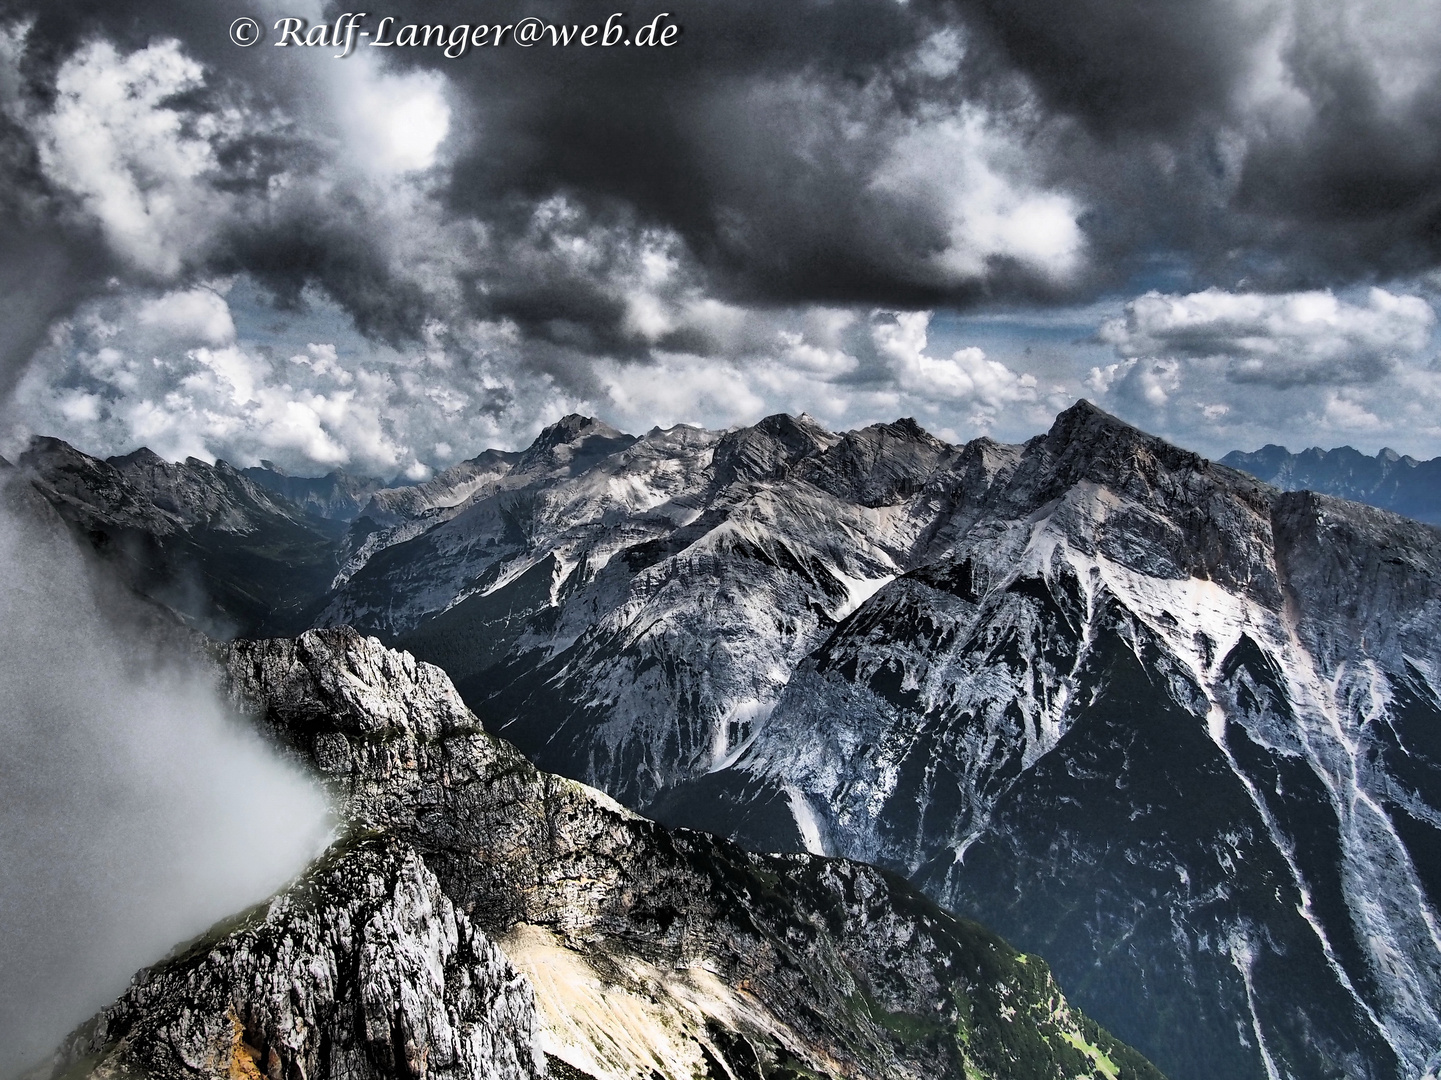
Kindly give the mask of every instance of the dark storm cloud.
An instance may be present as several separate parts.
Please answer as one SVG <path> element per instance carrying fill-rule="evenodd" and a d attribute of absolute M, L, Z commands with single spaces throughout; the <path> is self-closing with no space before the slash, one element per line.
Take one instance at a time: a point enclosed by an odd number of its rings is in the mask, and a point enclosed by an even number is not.
<path fill-rule="evenodd" d="M 1310 244 L 1301 253 L 1314 256 L 1332 274 L 1355 277 L 1407 273 L 1435 265 L 1441 254 L 1441 64 L 1435 51 L 1419 62 L 1428 70 L 1413 72 L 1414 85 L 1406 93 L 1386 92 L 1387 67 L 1406 64 L 1404 59 L 1334 35 L 1318 41 L 1303 38 L 1292 48 L 1293 71 L 1314 111 L 1300 136 L 1256 143 L 1246 160 L 1235 202 L 1241 209 L 1262 219 L 1276 219 Z M 1423 30 L 1418 42 L 1434 50 L 1438 37 Z"/>
<path fill-rule="evenodd" d="M 992 110 L 999 139 L 1026 122 L 1016 111 L 1018 88 L 986 76 L 985 61 L 916 66 L 927 41 L 949 23 L 944 7 L 843 0 L 835 3 L 668 3 L 684 37 L 674 50 L 498 48 L 450 62 L 423 50 L 388 56 L 398 69 L 428 65 L 445 77 L 453 106 L 450 173 L 443 206 L 452 219 L 485 223 L 489 245 L 469 262 L 467 296 L 477 316 L 513 319 L 539 338 L 622 355 L 656 344 L 623 328 L 622 305 L 600 266 L 572 266 L 536 240 L 535 205 L 562 196 L 599 230 L 665 230 L 682 239 L 681 269 L 692 286 L 745 302 L 965 303 L 989 291 L 1033 297 L 1058 291 L 1049 270 L 999 241 L 978 251 L 966 271 L 936 268 L 954 242 L 954 214 L 935 191 L 878 187 L 874 182 L 909 123 L 972 103 Z M 205 88 L 169 103 L 189 115 L 227 106 L 302 115 L 320 57 L 268 48 L 237 50 L 224 38 L 229 19 L 255 5 L 181 3 L 52 3 L 34 9 L 24 69 L 41 108 L 57 68 L 91 40 L 113 41 L 121 53 L 172 37 L 206 69 Z M 354 312 L 366 328 L 391 339 L 414 333 L 425 316 L 424 283 L 408 282 L 386 265 L 391 252 L 343 196 L 332 203 L 270 208 L 221 228 L 191 272 L 249 270 L 286 299 L 317 282 Z M 273 131 L 217 141 L 216 189 L 262 197 L 268 176 L 335 166 L 311 160 L 320 131 L 300 130 L 294 139 Z M 385 9 L 403 22 L 482 17 L 501 22 L 536 13 L 560 24 L 593 20 L 593 3 L 499 3 L 475 6 L 396 3 Z M 1023 181 L 1034 169 L 1019 160 L 1011 168 Z M 694 333 L 681 333 L 675 343 L 704 344 Z"/>
<path fill-rule="evenodd" d="M 1236 0 L 1189 0 L 1185 2 L 1133 3 L 1122 0 L 969 0 L 959 6 L 972 24 L 1032 78 L 1046 102 L 1054 109 L 1077 116 L 1097 132 L 1120 138 L 1143 134 L 1164 137 L 1185 132 L 1201 117 L 1219 118 L 1230 112 L 1235 84 L 1245 76 L 1248 56 L 1257 36 L 1275 24 L 1280 4 L 1247 4 Z"/>
<path fill-rule="evenodd" d="M 62 224 L 58 220 L 59 201 L 42 177 L 34 149 L 11 118 L 0 111 L 0 397 L 10 392 L 19 367 L 44 339 L 52 320 L 68 312 L 78 301 L 96 290 L 111 264 L 93 230 Z M 0 79 L 0 104 L 18 92 L 18 87 L 8 87 Z"/>
<path fill-rule="evenodd" d="M 865 189 L 864 181 L 886 148 L 874 129 L 924 101 L 958 103 L 963 97 L 955 78 L 926 80 L 907 71 L 908 61 L 940 18 L 926 7 L 846 1 L 834 4 L 684 4 L 674 13 L 684 32 L 683 47 L 660 53 L 501 52 L 449 73 L 471 90 L 483 146 L 457 167 L 451 198 L 458 210 L 484 212 L 489 200 L 517 193 L 537 198 L 561 189 L 595 205 L 613 200 L 635 209 L 640 223 L 675 228 L 685 239 L 694 255 L 738 292 L 770 299 L 835 299 L 873 301 L 881 295 L 936 298 L 943 290 L 916 270 L 917 259 L 945 246 L 939 222 Z M 551 8 L 556 22 L 593 18 L 595 6 L 579 3 Z M 507 20 L 530 7 L 503 3 L 486 16 Z M 859 140 L 841 130 L 857 122 L 873 129 Z"/>
<path fill-rule="evenodd" d="M 1141 5 L 1109 0 L 699 2 L 678 0 L 628 14 L 631 21 L 666 9 L 683 30 L 675 49 L 481 48 L 452 61 L 429 49 L 385 51 L 390 70 L 442 76 L 451 113 L 441 177 L 423 195 L 436 216 L 429 247 L 452 245 L 447 259 L 422 260 L 403 242 L 404 219 L 379 220 L 345 177 L 367 148 L 355 132 L 330 131 L 316 82 L 328 78 L 329 50 L 234 48 L 224 33 L 232 17 L 286 13 L 259 0 L 8 3 L 0 15 L 33 21 L 22 67 L 33 114 L 53 98 L 55 72 L 89 42 L 108 40 L 123 54 L 172 37 L 205 68 L 205 82 L 168 105 L 194 121 L 230 109 L 267 122 L 211 138 L 216 164 L 205 181 L 230 200 L 212 235 L 187 249 L 173 280 L 243 270 L 293 305 L 315 283 L 347 307 L 365 331 L 393 342 L 417 336 L 430 319 L 511 319 L 550 355 L 643 357 L 654 347 L 705 351 L 719 344 L 695 325 L 638 331 L 632 302 L 643 253 L 664 246 L 675 268 L 655 296 L 670 305 L 701 294 L 751 306 L 821 303 L 901 307 L 1069 303 L 1142 277 L 1158 262 L 1173 268 L 1171 287 L 1299 288 L 1426 270 L 1441 258 L 1441 93 L 1431 25 L 1402 6 L 1213 0 Z M 77 244 L 74 214 L 63 231 L 22 232 L 6 269 L 39 295 L 22 302 L 33 328 L 10 329 L 10 353 L 24 354 L 48 320 L 116 271 L 102 244 Z M 404 21 L 591 23 L 599 10 L 590 0 L 493 0 L 487 4 L 396 0 L 382 12 Z M 1393 76 L 1394 41 L 1377 32 L 1350 33 L 1336 11 L 1358 24 L 1393 26 L 1413 51 L 1402 86 Z M 6 165 L 20 187 L 62 221 L 50 180 Z M 2 134 L 7 162 L 36 154 L 13 124 Z M 550 199 L 564 208 L 559 218 L 537 213 Z"/>
<path fill-rule="evenodd" d="M 32 226 L 12 220 L 0 223 L 0 334 L 0 398 L 9 393 L 22 365 L 45 339 L 52 321 L 68 313 L 79 301 L 99 291 L 108 259 L 95 257 L 96 238 L 91 235 L 89 244 L 57 234 L 53 228 Z M 0 171 L 0 185 L 8 178 Z"/>

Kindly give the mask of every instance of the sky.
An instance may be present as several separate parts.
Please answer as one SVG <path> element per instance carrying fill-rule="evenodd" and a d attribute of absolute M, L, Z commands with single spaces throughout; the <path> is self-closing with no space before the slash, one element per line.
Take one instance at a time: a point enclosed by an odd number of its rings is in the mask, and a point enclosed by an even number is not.
<path fill-rule="evenodd" d="M 302 0 L 0 0 L 0 450 L 11 455 L 39 432 L 106 456 L 147 445 L 162 455 L 417 479 L 488 447 L 517 448 L 566 412 L 589 413 L 634 433 L 682 422 L 727 428 L 787 410 L 840 430 L 909 415 L 946 440 L 1029 438 L 1078 397 L 1211 456 L 1272 442 L 1441 456 L 1441 6 L 1430 0 L 812 0 L 676 0 L 621 12 L 627 40 L 655 16 L 676 29 L 671 46 L 487 43 L 465 48 L 320 44 L 317 34 L 351 9 Z M 618 10 L 597 0 L 385 0 L 355 28 L 397 35 L 407 24 L 603 26 Z M 304 20 L 310 47 L 277 43 L 284 18 Z M 260 24 L 260 40 L 241 48 L 229 35 L 242 16 Z"/>

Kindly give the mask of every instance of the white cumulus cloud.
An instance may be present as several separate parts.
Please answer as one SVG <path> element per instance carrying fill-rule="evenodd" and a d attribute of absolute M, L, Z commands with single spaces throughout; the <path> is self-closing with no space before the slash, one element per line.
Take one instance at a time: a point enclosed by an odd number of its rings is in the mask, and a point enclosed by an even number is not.
<path fill-rule="evenodd" d="M 174 277 L 185 258 L 209 235 L 225 201 L 203 178 L 216 165 L 210 138 L 221 128 L 223 117 L 209 113 L 188 126 L 180 112 L 166 104 L 169 99 L 203 85 L 202 67 L 183 53 L 178 42 L 169 39 L 123 56 L 107 41 L 92 42 L 64 62 L 55 80 L 56 100 L 50 113 L 38 119 L 41 165 L 53 182 L 76 195 L 99 222 L 113 250 L 138 270 L 161 277 Z"/>
<path fill-rule="evenodd" d="M 1282 294 L 1234 293 L 1215 288 L 1187 295 L 1148 293 L 1127 304 L 1123 316 L 1103 322 L 1098 335 L 1124 358 L 1157 357 L 1189 359 L 1225 359 L 1231 380 L 1278 386 L 1372 382 L 1389 371 L 1398 359 L 1415 355 L 1426 347 L 1436 323 L 1435 312 L 1424 299 L 1372 287 L 1361 302 L 1348 302 L 1328 290 Z"/>
<path fill-rule="evenodd" d="M 939 399 L 954 407 L 963 406 L 971 408 L 971 422 L 983 427 L 988 426 L 1002 409 L 1010 405 L 1033 402 L 1037 399 L 1037 381 L 1031 374 L 1019 374 L 1000 362 L 987 358 L 983 350 L 973 346 L 955 350 L 950 357 L 934 357 L 927 352 L 931 312 L 898 312 L 889 317 L 881 316 L 872 323 L 872 336 L 876 350 L 888 364 L 899 389 L 911 394 Z"/>
<path fill-rule="evenodd" d="M 214 346 L 224 345 L 234 340 L 236 331 L 229 307 L 223 297 L 212 289 L 201 287 L 187 290 L 171 292 L 141 304 L 136 314 L 137 321 L 141 324 L 180 338 L 190 338 Z"/>
<path fill-rule="evenodd" d="M 1044 187 L 1031 176 L 1029 162 L 1014 133 L 977 107 L 969 106 L 954 114 L 917 118 L 897 136 L 888 161 L 872 180 L 873 187 L 904 198 L 931 204 L 948 232 L 948 244 L 930 260 L 948 282 L 974 281 L 988 277 L 993 260 L 1011 260 L 1054 281 L 1066 281 L 1085 265 L 1085 238 L 1078 221 L 1081 207 L 1071 195 Z"/>

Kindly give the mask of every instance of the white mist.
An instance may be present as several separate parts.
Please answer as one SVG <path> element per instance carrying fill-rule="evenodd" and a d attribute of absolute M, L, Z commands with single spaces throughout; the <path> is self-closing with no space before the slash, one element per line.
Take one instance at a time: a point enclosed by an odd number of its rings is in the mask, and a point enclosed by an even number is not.
<path fill-rule="evenodd" d="M 0 508 L 0 1076 L 34 1065 L 74 1026 L 118 995 L 134 972 L 222 918 L 262 899 L 300 870 L 322 848 L 332 823 L 325 798 L 316 785 L 228 713 L 198 662 L 159 651 L 116 614 L 124 599 L 97 585 L 63 527 Z"/>

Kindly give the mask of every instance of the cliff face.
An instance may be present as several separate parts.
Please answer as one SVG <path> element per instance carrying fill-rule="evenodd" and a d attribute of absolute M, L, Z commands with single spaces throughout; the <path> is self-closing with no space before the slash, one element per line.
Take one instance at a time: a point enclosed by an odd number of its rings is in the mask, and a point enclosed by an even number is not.
<path fill-rule="evenodd" d="M 752 854 L 704 834 L 666 831 L 583 785 L 538 771 L 507 745 L 484 733 L 441 671 L 346 629 L 223 647 L 224 681 L 230 693 L 279 743 L 317 768 L 343 810 L 348 833 L 291 888 L 139 975 L 127 993 L 72 1040 L 65 1065 L 95 1076 L 306 1078 L 529 1077 L 543 1072 L 608 1078 L 933 1077 L 1160 1077 L 1147 1062 L 1069 1006 L 1040 960 L 1021 955 L 981 927 L 950 917 L 895 876 L 845 860 Z"/>
<path fill-rule="evenodd" d="M 139 1075 L 163 1080 L 223 1076 L 236 1080 L 292 1080 L 332 1077 L 379 1080 L 486 1078 L 520 1080 L 544 1073 L 532 989 L 499 949 L 458 912 L 417 854 L 391 837 L 342 841 L 283 894 L 191 944 L 168 962 L 138 975 L 129 990 L 75 1039 L 70 1051 L 96 1077 Z"/>

